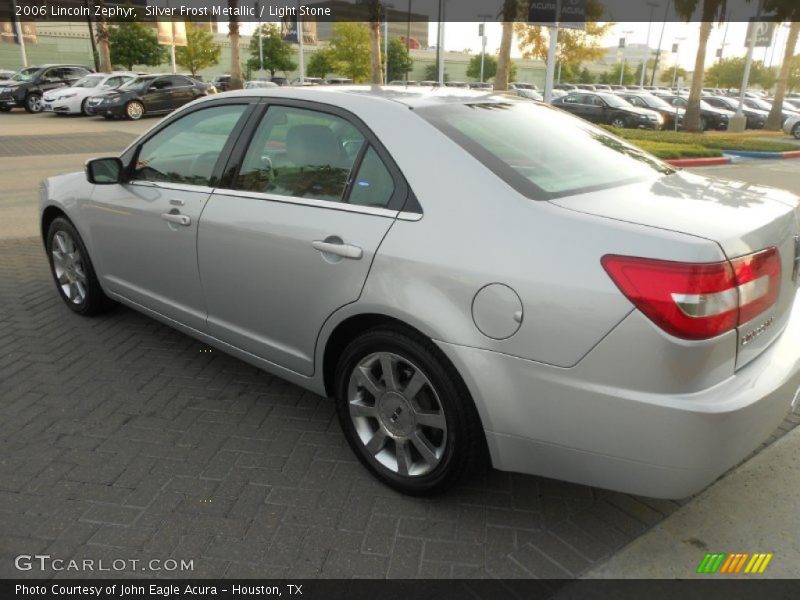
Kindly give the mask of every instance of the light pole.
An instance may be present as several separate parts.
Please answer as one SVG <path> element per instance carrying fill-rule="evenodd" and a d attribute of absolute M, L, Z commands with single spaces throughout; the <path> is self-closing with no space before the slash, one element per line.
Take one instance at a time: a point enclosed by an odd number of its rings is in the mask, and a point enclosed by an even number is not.
<path fill-rule="evenodd" d="M 754 20 L 750 21 L 750 34 L 742 82 L 740 90 L 739 99 L 735 115 L 729 120 L 729 130 L 734 131 L 743 131 L 746 127 L 746 118 L 743 113 L 743 108 L 745 96 L 749 83 L 749 79 L 752 62 L 753 54 L 756 42 L 759 20 L 763 7 L 764 1 L 760 0 L 756 16 Z"/>
<path fill-rule="evenodd" d="M 388 14 L 389 8 L 393 8 L 395 5 L 388 3 L 383 3 L 384 13 L 384 83 L 388 83 Z"/>
<path fill-rule="evenodd" d="M 670 6 L 672 0 L 667 0 L 662 25 L 658 46 L 655 57 L 653 71 L 651 77 L 650 85 L 653 86 L 660 59 L 661 51 L 666 24 Z"/>
<path fill-rule="evenodd" d="M 718 61 L 721 62 L 723 58 L 724 49 L 727 44 L 726 40 L 728 32 L 730 22 L 726 20 L 726 24 L 721 45 L 720 45 L 718 57 Z"/>
<path fill-rule="evenodd" d="M 646 5 L 650 8 L 650 12 L 646 40 L 646 54 L 643 60 L 639 85 L 643 88 L 645 79 L 645 73 L 647 69 L 647 63 L 650 53 L 649 43 L 654 11 L 656 7 L 660 6 L 660 3 L 656 2 L 646 2 Z"/>
<path fill-rule="evenodd" d="M 483 83 L 484 81 L 485 57 L 486 41 L 485 28 L 487 18 L 491 17 L 491 15 L 479 15 L 479 18 L 483 19 L 479 26 L 479 35 L 481 38 L 482 49 L 481 50 L 480 77 L 480 82 Z"/>
<path fill-rule="evenodd" d="M 623 85 L 625 70 L 625 51 L 627 43 L 627 36 L 634 32 L 631 30 L 626 30 L 622 32 L 624 35 L 620 40 L 620 47 L 622 51 L 621 53 L 620 76 L 619 85 L 622 86 Z"/>
<path fill-rule="evenodd" d="M 679 50 L 680 48 L 679 43 L 685 40 L 685 37 L 680 37 L 678 38 L 674 38 L 673 45 L 674 63 L 673 76 L 672 87 L 675 88 L 677 84 L 677 74 L 679 62 Z"/>

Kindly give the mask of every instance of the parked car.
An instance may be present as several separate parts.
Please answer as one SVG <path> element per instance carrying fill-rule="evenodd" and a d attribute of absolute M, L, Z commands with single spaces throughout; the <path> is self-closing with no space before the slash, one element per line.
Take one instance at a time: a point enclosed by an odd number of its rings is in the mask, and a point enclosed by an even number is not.
<path fill-rule="evenodd" d="M 742 113 L 746 118 L 746 127 L 752 129 L 760 129 L 764 127 L 769 112 L 759 109 L 755 109 L 744 104 L 742 108 Z M 705 96 L 701 99 L 709 105 L 716 108 L 723 109 L 736 113 L 739 103 L 739 98 L 724 96 Z"/>
<path fill-rule="evenodd" d="M 119 156 L 88 161 L 85 172 L 53 176 L 43 182 L 40 194 L 40 226 L 57 293 L 74 313 L 91 317 L 116 300 L 334 402 L 343 434 L 362 463 L 386 484 L 409 494 L 430 494 L 474 473 L 487 451 L 494 467 L 656 497 L 689 497 L 745 458 L 783 421 L 800 386 L 800 300 L 797 289 L 799 199 L 791 193 L 678 171 L 614 135 L 544 104 L 464 90 L 412 92 L 327 87 L 251 90 L 201 99 L 153 127 Z"/>
<path fill-rule="evenodd" d="M 327 84 L 332 85 L 353 85 L 353 80 L 348 78 L 327 78 Z"/>
<path fill-rule="evenodd" d="M 245 82 L 244 89 L 274 88 L 279 87 L 276 83 L 269 81 L 252 80 Z"/>
<path fill-rule="evenodd" d="M 663 99 L 648 93 L 636 92 L 619 92 L 618 95 L 634 106 L 655 111 L 661 114 L 663 118 L 663 127 L 666 129 L 675 129 L 676 119 L 679 129 L 683 119 L 684 109 L 676 107 L 668 103 Z"/>
<path fill-rule="evenodd" d="M 611 92 L 613 91 L 611 86 L 607 84 L 595 84 L 595 90 L 598 91 L 602 91 Z"/>
<path fill-rule="evenodd" d="M 316 77 L 306 77 L 302 79 L 298 77 L 291 81 L 291 85 L 303 85 L 307 86 L 312 85 L 326 85 L 324 78 Z"/>
<path fill-rule="evenodd" d="M 664 123 L 664 117 L 657 111 L 635 107 L 616 94 L 605 92 L 589 92 L 577 91 L 552 101 L 552 105 L 592 122 L 609 125 L 619 128 L 636 128 L 661 129 Z"/>
<path fill-rule="evenodd" d="M 744 98 L 744 105 L 749 108 L 755 110 L 763 111 L 769 114 L 773 106 L 773 102 L 758 98 Z M 781 115 L 782 113 L 781 124 L 787 119 L 798 114 L 798 110 L 792 110 L 791 103 L 784 102 L 782 106 Z"/>
<path fill-rule="evenodd" d="M 704 99 L 700 101 L 700 112 L 701 128 L 703 131 L 710 130 L 727 130 L 729 123 L 729 119 L 733 116 L 733 112 L 724 108 L 718 108 L 709 104 Z M 682 95 L 668 94 L 658 95 L 671 105 L 685 110 L 688 105 L 688 98 Z"/>
<path fill-rule="evenodd" d="M 521 82 L 511 82 L 509 85 L 509 89 L 516 89 L 526 89 L 536 91 L 538 91 L 538 87 L 535 83 Z"/>
<path fill-rule="evenodd" d="M 197 98 L 207 95 L 204 84 L 180 75 L 151 75 L 135 78 L 117 89 L 104 92 L 90 97 L 86 104 L 86 114 L 102 116 L 108 119 L 122 117 L 137 121 L 144 116 L 167 113 Z"/>
<path fill-rule="evenodd" d="M 467 82 L 461 81 L 448 81 L 444 83 L 446 87 L 463 88 L 467 88 L 469 87 Z"/>
<path fill-rule="evenodd" d="M 7 112 L 16 107 L 21 107 L 31 113 L 39 113 L 42 109 L 42 98 L 45 93 L 56 88 L 70 86 L 86 75 L 92 72 L 89 68 L 79 65 L 55 64 L 49 64 L 24 68 L 16 72 L 9 80 L 3 81 L 0 87 L 0 111 Z"/>
<path fill-rule="evenodd" d="M 800 140 L 800 115 L 788 118 L 783 124 L 783 129 L 786 134 L 794 136 L 794 138 Z"/>
<path fill-rule="evenodd" d="M 137 77 L 137 72 L 115 71 L 111 73 L 95 73 L 87 75 L 77 81 L 73 86 L 54 89 L 45 93 L 43 97 L 42 111 L 53 112 L 58 115 L 79 114 L 86 114 L 86 104 L 89 98 L 99 92 L 115 89 Z"/>
<path fill-rule="evenodd" d="M 388 83 L 388 85 L 393 86 L 417 86 L 421 85 L 419 81 L 413 80 L 403 81 L 405 80 L 393 80 Z"/>
<path fill-rule="evenodd" d="M 231 81 L 231 76 L 227 74 L 223 74 L 215 77 L 212 82 L 216 89 L 221 92 L 225 92 L 229 90 Z"/>
<path fill-rule="evenodd" d="M 470 82 L 468 85 L 469 89 L 482 90 L 492 90 L 494 86 L 490 83 L 486 82 Z M 512 89 L 513 84 L 509 84 L 509 89 Z"/>

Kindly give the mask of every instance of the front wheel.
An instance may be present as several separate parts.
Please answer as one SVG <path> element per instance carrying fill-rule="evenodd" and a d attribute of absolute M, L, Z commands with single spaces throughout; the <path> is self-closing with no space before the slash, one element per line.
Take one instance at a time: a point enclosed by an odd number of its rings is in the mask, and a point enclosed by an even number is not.
<path fill-rule="evenodd" d="M 380 481 L 401 492 L 413 495 L 427 495 L 443 491 L 477 468 L 485 448 L 482 427 L 470 395 L 457 373 L 430 341 L 418 334 L 389 328 L 367 331 L 350 343 L 340 357 L 335 376 L 335 393 L 338 417 L 347 440 L 359 459 Z"/>
<path fill-rule="evenodd" d="M 42 111 L 42 99 L 41 95 L 37 94 L 30 94 L 25 101 L 25 110 L 30 113 L 38 113 Z"/>
<path fill-rule="evenodd" d="M 85 116 L 89 116 L 89 114 L 87 111 L 87 104 L 88 98 L 85 98 L 81 103 L 80 110 L 80 114 L 84 115 Z"/>
<path fill-rule="evenodd" d="M 611 123 L 610 123 L 612 127 L 619 128 L 621 129 L 626 127 L 627 125 L 626 121 L 624 118 L 620 117 L 616 117 L 612 119 Z"/>
<path fill-rule="evenodd" d="M 87 251 L 76 229 L 66 218 L 59 217 L 52 222 L 48 230 L 46 241 L 46 247 L 52 275 L 61 298 L 71 310 L 84 316 L 92 316 L 101 312 L 109 306 L 110 302 L 101 289 Z"/>
<path fill-rule="evenodd" d="M 126 106 L 125 110 L 127 118 L 133 120 L 137 120 L 141 119 L 145 112 L 144 106 L 141 102 L 137 101 L 130 101 Z"/>
<path fill-rule="evenodd" d="M 800 122 L 798 122 L 794 127 L 792 131 L 792 134 L 795 139 L 800 139 Z"/>

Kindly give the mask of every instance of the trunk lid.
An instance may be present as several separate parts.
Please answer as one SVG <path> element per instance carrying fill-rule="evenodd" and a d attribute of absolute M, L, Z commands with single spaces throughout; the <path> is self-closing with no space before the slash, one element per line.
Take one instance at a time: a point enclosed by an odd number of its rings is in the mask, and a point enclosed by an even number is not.
<path fill-rule="evenodd" d="M 781 286 L 777 301 L 771 308 L 738 328 L 739 339 L 737 359 L 737 368 L 744 366 L 759 355 L 783 331 L 798 289 L 800 250 L 800 205 L 797 196 L 785 191 L 739 182 L 700 176 L 684 171 L 650 180 L 619 187 L 551 200 L 552 204 L 576 211 L 657 228 L 681 232 L 717 242 L 728 259 L 738 258 L 772 247 L 777 247 L 781 258 Z"/>

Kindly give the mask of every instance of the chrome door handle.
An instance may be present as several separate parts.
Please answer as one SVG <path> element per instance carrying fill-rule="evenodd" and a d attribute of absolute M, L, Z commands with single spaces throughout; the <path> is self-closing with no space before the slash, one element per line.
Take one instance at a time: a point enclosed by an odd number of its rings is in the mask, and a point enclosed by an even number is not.
<path fill-rule="evenodd" d="M 179 214 L 171 213 L 164 213 L 160 215 L 165 221 L 183 226 L 189 226 L 191 223 L 191 218 L 188 216 Z"/>
<path fill-rule="evenodd" d="M 346 258 L 353 259 L 361 259 L 363 255 L 363 249 L 355 245 L 334 243 L 317 240 L 312 242 L 312 246 L 317 250 L 324 253 L 332 254 Z"/>

